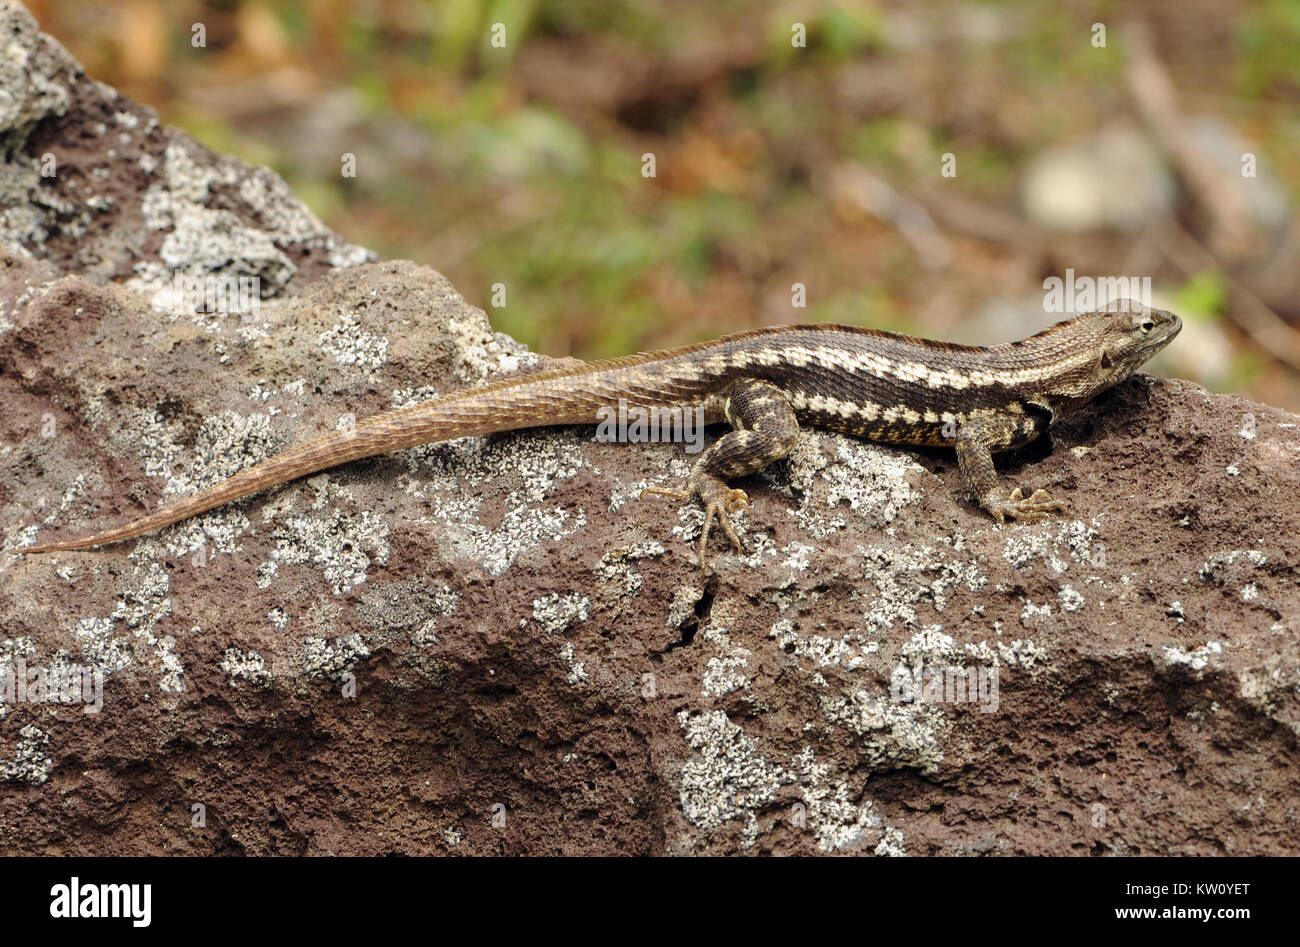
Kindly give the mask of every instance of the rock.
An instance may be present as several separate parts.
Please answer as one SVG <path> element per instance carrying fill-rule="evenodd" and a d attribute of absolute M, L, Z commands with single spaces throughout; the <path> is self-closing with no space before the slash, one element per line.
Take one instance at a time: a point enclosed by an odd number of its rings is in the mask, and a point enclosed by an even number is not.
<path fill-rule="evenodd" d="M 330 268 L 353 265 L 374 257 L 325 228 L 271 171 L 213 153 L 176 130 L 162 127 L 154 113 L 90 78 L 56 41 L 39 33 L 35 20 L 20 4 L 0 1 L 0 31 L 5 47 L 0 73 L 0 239 L 11 252 L 52 262 L 64 272 L 75 272 L 97 280 L 115 280 L 137 289 L 172 281 L 178 269 L 194 278 L 229 275 L 260 278 L 262 298 L 300 289 Z"/>
<path fill-rule="evenodd" d="M 590 429 L 560 428 L 428 446 L 331 470 L 144 538 L 92 553 L 0 558 L 0 660 L 13 694 L 0 708 L 0 853 L 456 853 L 1295 854 L 1300 764 L 1297 417 L 1178 381 L 1134 378 L 1055 431 L 1055 439 L 1002 459 L 1005 475 L 1067 497 L 1074 513 L 1048 523 L 999 528 L 965 497 L 951 455 L 900 451 L 809 430 L 789 460 L 750 480 L 742 557 L 715 546 L 714 573 L 705 579 L 691 553 L 703 514 L 694 506 L 637 498 L 643 485 L 675 481 L 690 467 L 681 445 L 599 444 Z M 291 442 L 375 411 L 546 363 L 491 328 L 438 273 L 407 262 L 375 262 L 317 224 L 272 175 L 207 151 L 91 79 L 14 4 L 3 4 L 5 250 L 0 280 L 1 542 L 10 553 L 42 536 L 99 527 L 206 484 Z M 211 280 L 260 278 L 259 305 L 242 312 L 198 312 L 168 278 L 174 266 Z M 53 180 L 31 173 L 46 151 L 59 159 Z"/>

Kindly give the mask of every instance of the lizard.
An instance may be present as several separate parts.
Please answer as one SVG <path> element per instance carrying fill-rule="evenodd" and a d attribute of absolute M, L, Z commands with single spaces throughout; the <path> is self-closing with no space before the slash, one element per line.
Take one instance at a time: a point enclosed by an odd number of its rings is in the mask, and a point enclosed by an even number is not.
<path fill-rule="evenodd" d="M 1033 442 L 1060 416 L 1078 409 L 1134 372 L 1179 333 L 1183 322 L 1173 313 L 1121 299 L 1017 341 L 984 347 L 947 343 L 866 328 L 826 324 L 809 324 L 753 329 L 698 344 L 516 376 L 369 416 L 350 428 L 296 444 L 205 489 L 118 526 L 84 536 L 13 549 L 14 555 L 84 550 L 142 535 L 261 491 L 354 460 L 424 444 L 515 429 L 597 422 L 598 413 L 620 403 L 648 408 L 703 408 L 705 423 L 728 423 L 731 429 L 703 451 L 681 489 L 651 487 L 642 492 L 704 503 L 705 517 L 698 543 L 699 564 L 703 569 L 712 525 L 716 520 L 737 552 L 744 550 L 729 517 L 748 507 L 748 495 L 727 482 L 757 472 L 790 453 L 802 424 L 891 444 L 947 447 L 955 450 L 961 477 L 979 505 L 998 522 L 1040 520 L 1068 508 L 1041 488 L 1026 497 L 1019 486 L 1007 493 L 997 475 L 992 455 Z"/>

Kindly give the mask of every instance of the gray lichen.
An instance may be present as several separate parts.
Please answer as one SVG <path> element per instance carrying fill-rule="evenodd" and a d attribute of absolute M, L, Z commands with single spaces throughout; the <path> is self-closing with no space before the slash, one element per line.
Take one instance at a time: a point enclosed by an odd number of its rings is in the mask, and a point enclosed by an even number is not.
<path fill-rule="evenodd" d="M 265 657 L 255 651 L 247 651 L 231 646 L 224 651 L 219 667 L 227 674 L 230 686 L 237 688 L 241 682 L 247 682 L 256 688 L 269 688 L 274 680 L 273 674 L 266 667 Z"/>
<path fill-rule="evenodd" d="M 32 785 L 39 785 L 46 782 L 53 768 L 53 760 L 42 749 L 49 741 L 49 734 L 32 724 L 28 724 L 19 731 L 19 739 L 16 744 L 14 758 L 8 761 L 0 759 L 0 780 L 26 783 Z"/>

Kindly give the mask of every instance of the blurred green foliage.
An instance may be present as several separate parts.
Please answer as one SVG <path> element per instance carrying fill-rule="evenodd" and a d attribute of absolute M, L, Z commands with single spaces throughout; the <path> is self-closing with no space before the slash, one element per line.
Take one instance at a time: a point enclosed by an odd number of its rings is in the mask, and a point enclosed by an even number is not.
<path fill-rule="evenodd" d="M 1222 273 L 1207 270 L 1194 275 L 1174 292 L 1175 307 L 1178 312 L 1185 313 L 1187 318 L 1203 318 L 1216 316 L 1222 313 L 1227 301 L 1227 285 Z"/>
<path fill-rule="evenodd" d="M 1245 10 L 1236 35 L 1240 56 L 1238 60 L 1238 78 L 1240 90 L 1247 96 L 1256 96 L 1281 86 L 1289 87 L 1293 95 L 1300 86 L 1300 3 L 1295 0 L 1267 0 Z"/>
<path fill-rule="evenodd" d="M 598 357 L 698 339 L 765 321 L 827 320 L 926 333 L 913 319 L 939 284 L 965 309 L 996 293 L 1019 293 L 1039 284 L 1041 259 L 1006 265 L 1014 251 L 957 243 L 954 264 L 941 274 L 926 273 L 895 227 L 844 205 L 827 182 L 836 165 L 855 164 L 898 185 L 935 180 L 942 154 L 958 154 L 959 178 L 946 186 L 992 206 L 1016 204 L 1020 172 L 1032 155 L 1130 113 L 1123 77 L 1123 19 L 1139 12 L 1113 0 L 1064 7 L 1050 2 L 884 4 L 873 0 L 612 2 L 608 0 L 324 0 L 309 5 L 290 0 L 158 0 L 171 52 L 158 88 L 132 89 L 126 54 L 95 66 L 100 77 L 156 102 L 165 116 L 211 146 L 274 167 L 326 222 L 385 256 L 409 257 L 439 269 L 503 331 L 551 353 Z M 1300 122 L 1292 106 L 1300 86 L 1300 1 L 1264 0 L 1238 11 L 1225 4 L 1202 26 L 1221 42 L 1208 54 L 1175 30 L 1161 52 L 1183 91 L 1230 104 L 1296 193 L 1300 188 Z M 374 152 L 355 179 L 340 179 L 335 157 L 276 142 L 277 112 L 249 121 L 247 104 L 187 106 L 195 91 L 273 72 L 286 62 L 315 84 L 294 108 L 310 112 L 325 89 L 348 89 L 360 109 L 345 131 Z M 88 33 L 82 56 L 114 28 L 112 18 L 89 0 L 42 0 Z M 1187 309 L 1217 315 L 1228 305 L 1222 277 L 1203 272 L 1176 293 Z M 218 41 L 199 54 L 189 46 L 189 23 L 207 21 Z M 790 310 L 790 284 L 807 284 L 809 308 Z M 990 265 L 1021 274 L 1021 286 L 990 282 Z M 137 10 L 153 0 L 104 0 L 108 8 Z M 418 138 L 419 149 L 389 147 L 389 134 Z M 1107 23 L 1107 44 L 1099 49 L 1091 41 L 1094 22 Z M 508 287 L 505 308 L 488 307 L 496 283 Z M 655 155 L 657 176 L 642 176 L 645 153 Z M 502 27 L 506 45 L 491 44 Z"/>

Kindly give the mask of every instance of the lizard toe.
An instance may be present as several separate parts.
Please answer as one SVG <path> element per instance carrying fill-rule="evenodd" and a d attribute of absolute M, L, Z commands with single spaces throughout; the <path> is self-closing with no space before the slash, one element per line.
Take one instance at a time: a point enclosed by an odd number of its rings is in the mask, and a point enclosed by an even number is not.
<path fill-rule="evenodd" d="M 740 489 L 731 489 L 724 500 L 726 513 L 734 513 L 744 510 L 748 510 L 748 497 L 745 491 Z"/>
<path fill-rule="evenodd" d="M 739 554 L 744 552 L 742 544 L 730 521 L 725 502 L 720 500 L 714 500 L 706 505 L 705 519 L 698 544 L 698 555 L 699 563 L 702 569 L 707 569 L 707 545 L 712 526 L 715 520 L 722 529 L 730 541 L 735 552 Z"/>
<path fill-rule="evenodd" d="M 689 490 L 660 487 L 648 487 L 643 489 L 638 498 L 643 499 L 649 496 L 661 496 L 673 499 L 684 500 L 690 499 L 694 496 L 694 492 Z"/>
<path fill-rule="evenodd" d="M 1068 508 L 1064 501 L 1053 499 L 1047 491 L 1038 488 L 1030 497 L 1025 497 L 1021 488 L 1016 486 L 1005 500 L 995 499 L 988 504 L 989 511 L 999 523 L 1004 523 L 1007 518 L 1022 522 L 1034 522 L 1049 519 L 1049 514 L 1055 512 L 1066 512 Z"/>

